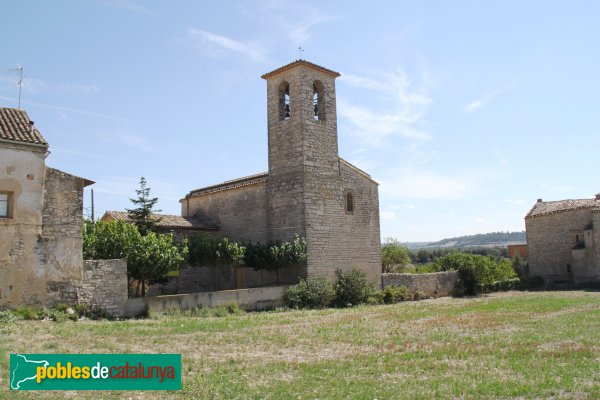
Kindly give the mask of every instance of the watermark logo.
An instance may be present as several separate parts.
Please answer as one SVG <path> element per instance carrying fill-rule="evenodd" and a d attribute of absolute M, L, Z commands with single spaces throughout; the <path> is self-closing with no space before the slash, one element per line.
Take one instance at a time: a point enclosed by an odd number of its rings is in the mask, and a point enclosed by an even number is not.
<path fill-rule="evenodd" d="M 181 354 L 10 354 L 10 377 L 9 382 L 11 390 L 181 390 Z"/>

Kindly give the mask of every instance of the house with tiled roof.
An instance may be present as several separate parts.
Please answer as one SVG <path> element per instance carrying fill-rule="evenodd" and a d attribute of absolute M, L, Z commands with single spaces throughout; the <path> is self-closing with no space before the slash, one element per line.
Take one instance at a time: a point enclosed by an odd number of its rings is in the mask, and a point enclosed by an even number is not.
<path fill-rule="evenodd" d="M 299 277 L 320 276 L 334 279 L 336 269 L 348 270 L 355 269 L 363 271 L 373 283 L 380 286 L 381 276 L 378 185 L 369 174 L 341 158 L 338 153 L 338 140 L 335 80 L 339 73 L 304 60 L 298 60 L 262 75 L 267 87 L 268 171 L 192 190 L 180 202 L 183 217 L 210 218 L 219 228 L 219 233 L 237 241 L 266 243 L 270 241 L 287 241 L 298 235 L 306 238 L 308 258 L 305 266 L 299 267 L 289 274 L 290 284 Z"/>
<path fill-rule="evenodd" d="M 182 239 L 198 233 L 205 233 L 210 234 L 217 233 L 219 229 L 215 222 L 207 218 L 202 219 L 194 216 L 186 217 L 177 215 L 157 214 L 152 215 L 153 220 L 157 221 L 155 225 L 156 231 L 160 233 L 172 233 L 176 240 Z M 101 219 L 103 221 L 109 221 L 113 220 L 133 223 L 127 211 L 114 211 L 110 210 L 105 212 Z"/>
<path fill-rule="evenodd" d="M 49 145 L 25 111 L 11 108 L 0 108 L 0 309 L 27 304 L 42 306 L 50 306 L 57 303 L 78 303 L 83 274 L 82 241 L 82 226 L 83 188 L 94 182 L 45 166 Z"/>
<path fill-rule="evenodd" d="M 545 201 L 538 199 L 525 218 L 529 271 L 529 276 L 542 276 L 547 286 L 581 284 L 600 281 L 600 193 L 593 198 L 581 199 L 571 199 L 555 201 Z"/>

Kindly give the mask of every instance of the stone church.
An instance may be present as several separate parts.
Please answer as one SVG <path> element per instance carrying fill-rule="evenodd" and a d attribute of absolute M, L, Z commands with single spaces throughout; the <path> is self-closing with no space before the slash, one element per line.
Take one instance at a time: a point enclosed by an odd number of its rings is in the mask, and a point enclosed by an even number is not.
<path fill-rule="evenodd" d="M 341 74 L 304 60 L 298 60 L 261 76 L 267 84 L 268 152 L 268 172 L 237 179 L 191 191 L 181 200 L 182 216 L 214 221 L 219 228 L 219 233 L 237 241 L 267 242 L 291 240 L 296 234 L 306 238 L 308 254 L 307 264 L 295 276 L 323 276 L 334 279 L 336 269 L 358 269 L 364 271 L 372 282 L 379 286 L 381 275 L 378 185 L 368 174 L 339 157 L 336 106 L 335 80 Z"/>

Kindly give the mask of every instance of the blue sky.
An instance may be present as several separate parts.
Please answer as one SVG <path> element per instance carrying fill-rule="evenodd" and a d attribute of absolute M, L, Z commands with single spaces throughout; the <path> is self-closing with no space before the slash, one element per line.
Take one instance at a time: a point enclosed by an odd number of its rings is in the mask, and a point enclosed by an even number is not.
<path fill-rule="evenodd" d="M 16 74 L 8 71 L 20 63 L 26 72 L 21 103 L 51 145 L 47 165 L 94 180 L 97 217 L 107 210 L 128 208 L 141 175 L 145 176 L 164 213 L 180 214 L 179 199 L 195 188 L 267 170 L 266 85 L 260 75 L 301 57 L 343 74 L 337 81 L 339 155 L 370 173 L 380 184 L 381 235 L 405 241 L 425 241 L 466 234 L 524 229 L 523 217 L 537 199 L 588 198 L 600 191 L 596 170 L 600 140 L 600 24 L 600 3 L 591 1 L 395 1 L 369 2 L 329 1 L 307 2 L 282 0 L 264 1 L 177 2 L 124 0 L 20 1 L 4 2 L 0 32 L 4 38 L 0 59 L 0 106 L 17 107 Z M 89 189 L 84 204 L 89 207 Z"/>

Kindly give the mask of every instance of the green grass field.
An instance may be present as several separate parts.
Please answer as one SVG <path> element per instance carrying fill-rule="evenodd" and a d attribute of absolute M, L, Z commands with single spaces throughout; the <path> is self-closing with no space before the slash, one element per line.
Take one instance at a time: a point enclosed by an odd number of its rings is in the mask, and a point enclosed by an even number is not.
<path fill-rule="evenodd" d="M 0 324 L 0 381 L 2 398 L 163 398 L 284 399 L 507 398 L 540 399 L 557 398 L 600 399 L 600 292 L 565 291 L 561 292 L 511 292 L 475 298 L 447 298 L 389 305 L 318 311 L 269 312 L 206 318 L 175 316 L 162 316 L 145 320 L 56 322 L 46 321 L 22 321 Z M 8 355 L 12 353 L 182 353 L 183 392 L 8 392 Z"/>

